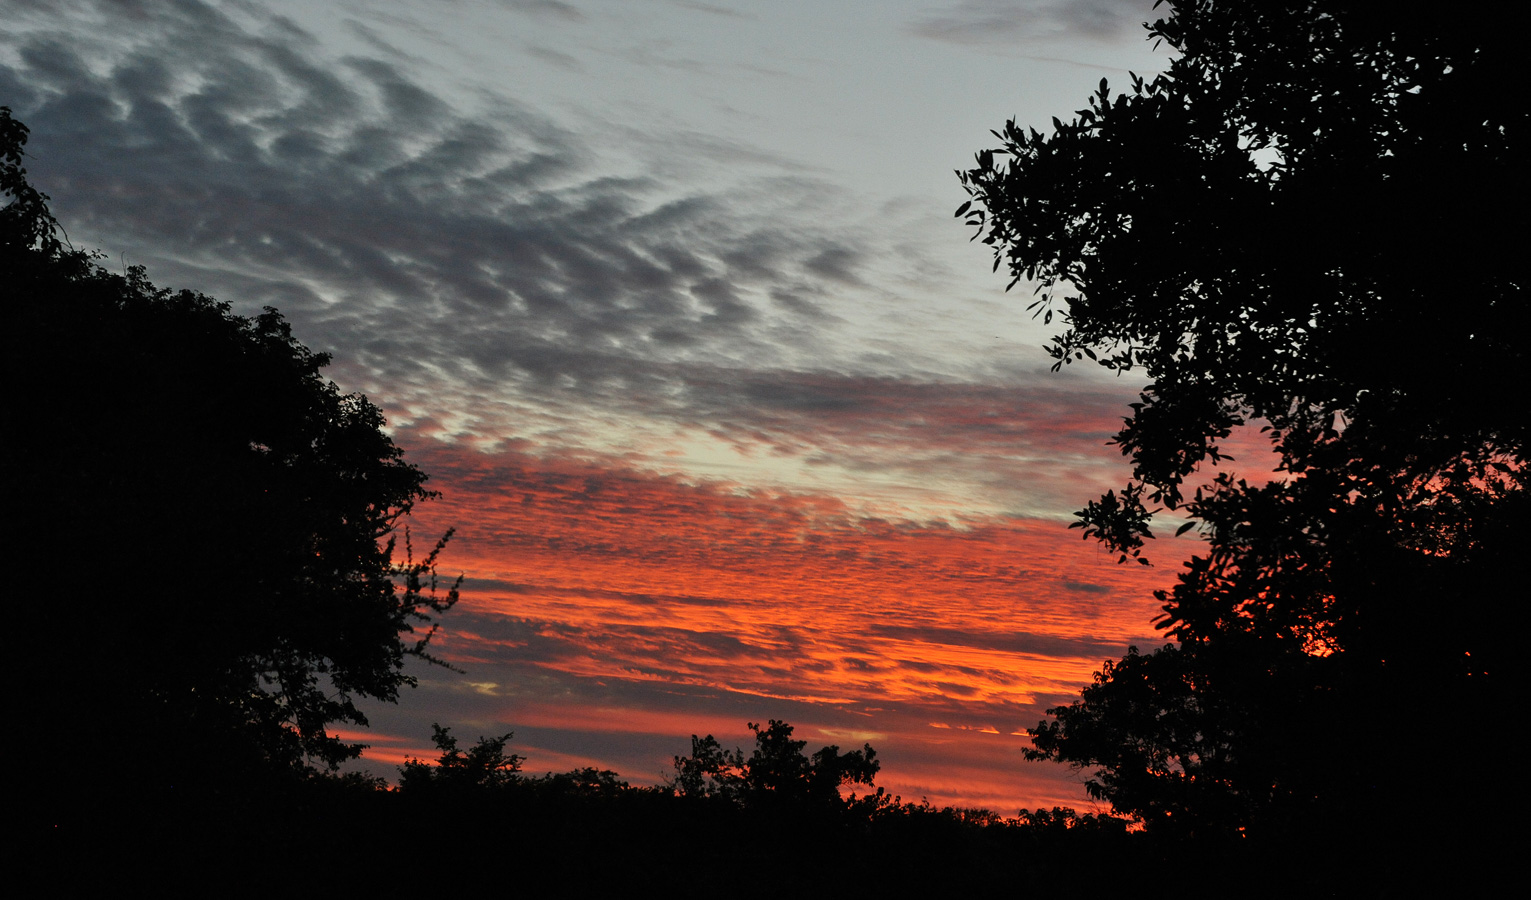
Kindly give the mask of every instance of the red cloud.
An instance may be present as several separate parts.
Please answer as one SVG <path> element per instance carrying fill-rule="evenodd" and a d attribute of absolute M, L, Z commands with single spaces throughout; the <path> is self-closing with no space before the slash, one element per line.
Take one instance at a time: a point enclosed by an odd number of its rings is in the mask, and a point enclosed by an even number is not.
<path fill-rule="evenodd" d="M 516 451 L 490 455 L 437 444 L 413 455 L 445 496 L 429 506 L 417 528 L 459 527 L 447 562 L 472 576 L 457 623 L 449 622 L 444 648 L 462 666 L 509 683 L 534 677 L 602 685 L 622 714 L 524 696 L 494 706 L 481 718 L 580 729 L 704 733 L 723 719 L 705 703 L 656 708 L 652 696 L 735 697 L 764 709 L 818 710 L 819 726 L 887 734 L 878 746 L 888 763 L 883 780 L 950 800 L 1018 799 L 1001 786 L 1022 784 L 1015 733 L 1038 720 L 1042 707 L 1075 693 L 1105 658 L 1119 655 L 1129 641 L 1142 639 L 1155 605 L 1150 593 L 1173 573 L 1121 566 L 1057 522 L 993 518 L 957 526 L 855 516 L 837 497 L 702 484 L 584 461 L 539 459 Z"/>

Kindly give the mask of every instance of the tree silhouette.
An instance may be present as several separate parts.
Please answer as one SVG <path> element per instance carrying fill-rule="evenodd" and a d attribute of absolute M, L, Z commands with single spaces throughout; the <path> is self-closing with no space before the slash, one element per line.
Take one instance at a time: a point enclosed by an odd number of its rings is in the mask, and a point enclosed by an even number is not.
<path fill-rule="evenodd" d="M 421 561 L 394 543 L 401 516 L 432 493 L 385 432 L 382 414 L 360 394 L 344 395 L 319 373 L 330 357 L 304 348 L 275 309 L 247 319 L 203 294 L 158 289 L 136 267 L 119 276 L 68 244 L 22 166 L 27 129 L 0 107 L 0 272 L 11 339 L 3 362 L 13 430 L 3 458 L 13 478 L 10 549 L 23 564 L 33 599 L 8 644 L 12 679 L 20 688 L 19 720 L 46 735 L 92 733 L 97 740 L 65 740 L 42 761 L 41 782 L 59 786 L 186 789 L 199 782 L 233 791 L 253 773 L 335 766 L 360 751 L 329 732 L 333 723 L 365 724 L 359 698 L 390 700 L 414 680 L 401 671 L 406 656 L 426 657 L 434 617 L 457 601 L 456 585 L 439 592 L 434 569 L 445 538 Z"/>
<path fill-rule="evenodd" d="M 756 748 L 748 759 L 741 750 L 725 751 L 712 735 L 702 738 L 692 735 L 692 755 L 674 758 L 675 775 L 671 786 L 682 797 L 721 797 L 747 807 L 808 806 L 827 809 L 847 806 L 840 794 L 841 786 L 858 784 L 872 787 L 879 767 L 875 751 L 868 743 L 862 750 L 840 753 L 837 745 L 824 746 L 810 757 L 803 752 L 808 742 L 792 739 L 794 727 L 774 718 L 763 728 L 754 722 L 747 725 L 756 737 Z"/>
<path fill-rule="evenodd" d="M 1036 314 L 1067 326 L 1048 348 L 1058 366 L 1089 358 L 1116 372 L 1142 371 L 1149 382 L 1115 440 L 1133 464 L 1134 481 L 1084 508 L 1076 525 L 1120 554 L 1143 562 L 1155 512 L 1177 512 L 1208 541 L 1163 600 L 1160 626 L 1179 644 L 1107 666 L 1079 700 L 1033 730 L 1034 757 L 1096 769 L 1090 790 L 1155 829 L 1201 835 L 1342 834 L 1404 818 L 1425 775 L 1402 734 L 1449 713 L 1452 745 L 1489 760 L 1509 751 L 1500 723 L 1516 665 L 1509 635 L 1522 632 L 1520 556 L 1529 542 L 1525 404 L 1492 397 L 1497 385 L 1515 383 L 1527 362 L 1519 239 L 1494 209 L 1519 209 L 1526 198 L 1526 104 L 1504 99 L 1519 56 L 1488 4 L 1468 4 L 1443 17 L 1407 17 L 1378 3 L 1171 1 L 1148 33 L 1178 53 L 1166 72 L 1113 97 L 1104 80 L 1087 107 L 1046 135 L 1010 122 L 962 179 L 972 198 L 959 209 L 1018 281 L 1037 282 Z M 1281 471 L 1275 480 L 1254 484 L 1225 470 L 1198 487 L 1202 464 L 1228 464 L 1226 442 L 1235 429 L 1257 425 L 1269 438 Z"/>
<path fill-rule="evenodd" d="M 494 738 L 481 737 L 475 745 L 466 751 L 459 749 L 457 739 L 450 734 L 450 729 L 433 723 L 433 742 L 441 753 L 435 765 L 416 759 L 409 759 L 400 769 L 399 789 L 406 794 L 431 792 L 464 794 L 502 789 L 514 783 L 524 759 L 516 754 L 505 754 L 505 746 L 513 736 L 510 732 Z"/>

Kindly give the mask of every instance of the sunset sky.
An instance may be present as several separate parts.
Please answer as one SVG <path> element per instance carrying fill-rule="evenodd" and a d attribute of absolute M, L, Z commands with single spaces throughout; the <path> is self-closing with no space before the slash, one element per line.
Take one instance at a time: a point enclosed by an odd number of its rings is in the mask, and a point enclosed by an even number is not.
<path fill-rule="evenodd" d="M 27 167 L 76 247 L 101 248 L 108 269 L 143 264 L 157 285 L 202 290 L 249 314 L 275 305 L 307 346 L 335 354 L 329 377 L 382 407 L 397 441 L 443 495 L 413 517 L 416 549 L 455 525 L 444 569 L 467 574 L 462 604 L 447 617 L 439 651 L 466 673 L 412 666 L 422 683 L 395 707 L 372 707 L 370 766 L 387 776 L 406 755 L 428 755 L 432 721 L 467 739 L 510 731 L 531 773 L 594 765 L 655 784 L 696 732 L 747 747 L 746 722 L 785 718 L 811 746 L 873 744 L 884 766 L 878 782 L 906 799 L 1016 809 L 1059 804 L 1091 810 L 1076 773 L 1021 760 L 1025 729 L 1074 696 L 1105 659 L 1155 644 L 1153 588 L 1167 586 L 1194 539 L 1160 539 L 1154 568 L 1126 567 L 1066 526 L 1084 502 L 1127 479 L 1127 466 L 1107 442 L 1141 384 L 1078 365 L 1053 375 L 1041 346 L 1054 331 L 1026 313 L 1032 285 L 1012 290 L 952 211 L 966 198 L 954 176 L 1011 116 L 1042 130 L 1081 107 L 1103 77 L 1117 87 L 1166 65 L 1142 32 L 1153 0 L 944 0 L 720 2 L 585 0 L 262 2 L 8 0 L 0 34 L 0 102 L 32 129 Z"/>

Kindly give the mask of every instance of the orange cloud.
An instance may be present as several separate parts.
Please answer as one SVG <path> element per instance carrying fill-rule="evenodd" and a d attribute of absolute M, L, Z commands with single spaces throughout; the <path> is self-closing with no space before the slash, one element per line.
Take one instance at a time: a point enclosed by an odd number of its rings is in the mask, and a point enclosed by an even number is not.
<path fill-rule="evenodd" d="M 416 528 L 459 527 L 446 564 L 470 573 L 462 607 L 449 619 L 441 647 L 471 675 L 453 699 L 470 720 L 503 723 L 499 730 L 555 729 L 609 742 L 674 734 L 674 753 L 685 753 L 691 733 L 742 731 L 744 716 L 788 718 L 805 738 L 874 732 L 885 766 L 882 782 L 912 798 L 996 804 L 1006 811 L 1080 793 L 1057 779 L 1022 772 L 1020 732 L 1085 684 L 1104 659 L 1121 655 L 1129 641 L 1151 641 L 1152 588 L 1168 582 L 1170 571 L 1123 566 L 1055 521 L 976 519 L 964 527 L 854 516 L 834 497 L 701 484 L 583 461 L 548 461 L 512 451 L 489 455 L 437 446 L 424 463 L 445 497 L 425 510 Z M 633 775 L 617 755 L 549 746 L 544 765 L 575 756 Z M 639 769 L 639 780 L 669 764 L 662 754 Z M 536 750 L 521 748 L 535 771 Z"/>

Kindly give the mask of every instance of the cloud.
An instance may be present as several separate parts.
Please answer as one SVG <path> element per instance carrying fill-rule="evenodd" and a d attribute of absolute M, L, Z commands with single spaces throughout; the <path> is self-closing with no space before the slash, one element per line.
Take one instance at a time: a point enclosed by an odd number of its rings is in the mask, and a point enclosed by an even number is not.
<path fill-rule="evenodd" d="M 1150 0 L 962 0 L 956 5 L 924 17 L 909 27 L 916 36 L 944 42 L 968 45 L 1035 45 L 1072 37 L 1100 40 L 1114 40 L 1140 32 L 1141 23 L 1156 18 Z"/>
<path fill-rule="evenodd" d="M 148 20 L 117 4 L 77 5 L 62 21 L 35 14 L 6 39 L 9 62 L 0 66 L 0 90 L 33 129 L 33 177 L 54 195 L 60 219 L 134 262 L 151 262 L 154 276 L 226 295 L 245 309 L 277 304 L 313 344 L 338 348 L 375 382 L 434 389 L 444 380 L 603 399 L 630 392 L 664 394 L 674 363 L 774 366 L 787 352 L 806 353 L 825 324 L 804 284 L 853 279 L 860 252 L 851 237 L 829 238 L 789 220 L 786 209 L 816 202 L 822 188 L 778 171 L 740 176 L 727 194 L 690 192 L 641 172 L 614 174 L 587 142 L 536 111 L 501 98 L 464 111 L 373 40 L 376 55 L 327 58 L 314 37 L 285 19 L 237 16 L 187 0 Z"/>
<path fill-rule="evenodd" d="M 860 515 L 834 495 L 760 490 L 645 472 L 612 459 L 544 457 L 514 449 L 466 454 L 446 445 L 425 444 L 417 456 L 446 495 L 414 516 L 417 535 L 460 526 L 445 561 L 472 575 L 440 641 L 440 651 L 469 672 L 468 681 L 498 684 L 491 704 L 473 688 L 427 678 L 423 695 L 376 719 L 385 732 L 427 735 L 429 721 L 462 722 L 487 733 L 514 729 L 531 771 L 600 763 L 642 781 L 657 781 L 670 755 L 687 752 L 687 735 L 715 733 L 726 743 L 749 744 L 742 723 L 784 717 L 809 741 L 845 744 L 834 735 L 875 725 L 885 785 L 907 797 L 1010 807 L 1018 796 L 1078 804 L 1066 770 L 1021 766 L 1019 731 L 1072 698 L 1104 659 L 1119 656 L 1126 644 L 1157 645 L 1146 623 L 1155 605 L 1150 592 L 1173 577 L 1168 570 L 1118 566 L 1091 543 L 1067 539 L 1059 523 L 1001 518 L 971 521 L 967 527 Z"/>
<path fill-rule="evenodd" d="M 379 35 L 367 33 L 353 56 L 327 54 L 316 36 L 281 18 L 182 0 L 149 17 L 132 6 L 101 2 L 31 9 L 0 42 L 0 91 L 33 128 L 31 172 L 77 240 L 103 244 L 118 265 L 145 264 L 160 284 L 196 286 L 250 313 L 267 304 L 282 309 L 306 344 L 337 353 L 332 377 L 370 396 L 418 436 L 496 444 L 518 435 L 552 452 L 625 440 L 664 452 L 663 443 L 688 430 L 743 460 L 764 455 L 856 479 L 915 474 L 908 484 L 965 480 L 1020 510 L 1075 508 L 1081 491 L 1066 491 L 1065 468 L 1106 466 L 1114 456 L 1099 450 L 1125 392 L 1040 386 L 1034 374 L 998 373 L 978 359 L 944 364 L 968 370 L 937 375 L 921 370 L 917 341 L 870 361 L 845 314 L 876 303 L 901 316 L 874 269 L 898 254 L 828 213 L 845 200 L 811 174 L 731 142 L 697 136 L 619 135 L 729 174 L 709 188 L 611 160 L 590 137 L 516 101 L 445 93 Z"/>
<path fill-rule="evenodd" d="M 558 0 L 497 0 L 498 4 L 513 11 L 541 17 L 573 22 L 583 22 L 586 18 L 576 5 Z"/>
<path fill-rule="evenodd" d="M 678 7 L 720 17 L 755 21 L 759 18 L 752 14 L 709 3 L 699 2 L 693 2 L 693 0 L 670 0 L 671 4 Z"/>
<path fill-rule="evenodd" d="M 1098 664 L 1141 638 L 1163 571 L 1119 566 L 1084 542 L 1064 541 L 1056 523 L 1018 520 L 977 521 L 968 528 L 853 515 L 838 497 L 759 491 L 659 477 L 605 463 L 546 460 L 514 453 L 460 455 L 434 449 L 422 458 L 447 494 L 418 517 L 426 534 L 459 524 L 449 563 L 473 574 L 459 618 L 442 647 L 468 668 L 489 665 L 589 679 L 646 693 L 650 684 L 822 704 L 894 705 L 952 719 L 967 715 L 1014 716 L 1040 696 L 1074 691 Z M 475 679 L 511 683 L 517 678 L 475 675 Z"/>

